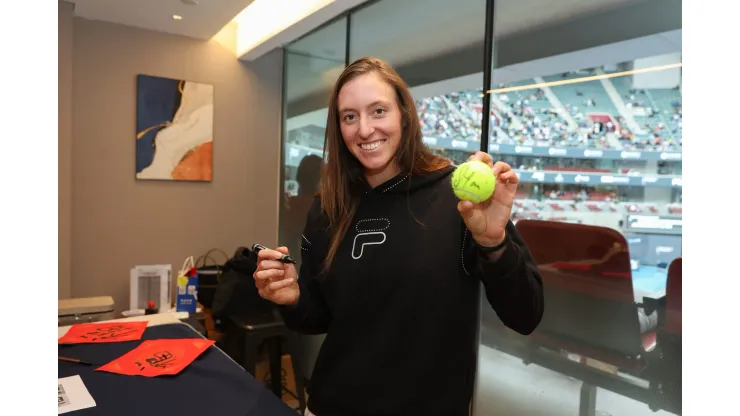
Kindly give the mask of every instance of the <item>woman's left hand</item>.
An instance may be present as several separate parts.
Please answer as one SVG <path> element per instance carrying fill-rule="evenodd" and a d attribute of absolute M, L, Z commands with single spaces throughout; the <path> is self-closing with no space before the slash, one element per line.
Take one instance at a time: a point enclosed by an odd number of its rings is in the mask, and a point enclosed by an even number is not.
<path fill-rule="evenodd" d="M 458 209 L 467 227 L 476 243 L 482 246 L 492 247 L 497 245 L 503 241 L 506 235 L 505 228 L 510 218 L 518 183 L 518 177 L 508 164 L 500 161 L 494 164 L 491 155 L 478 151 L 468 161 L 477 160 L 487 164 L 491 167 L 496 178 L 496 184 L 494 194 L 487 200 L 477 204 L 469 201 L 459 201 Z"/>

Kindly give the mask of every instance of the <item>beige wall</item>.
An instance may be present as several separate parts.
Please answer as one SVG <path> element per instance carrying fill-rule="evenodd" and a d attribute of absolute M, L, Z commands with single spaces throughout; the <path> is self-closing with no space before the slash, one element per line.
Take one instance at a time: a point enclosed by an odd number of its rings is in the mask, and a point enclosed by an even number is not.
<path fill-rule="evenodd" d="M 129 270 L 133 265 L 165 263 L 178 270 L 187 255 L 199 256 L 211 248 L 219 248 L 231 255 L 238 246 L 256 243 L 275 245 L 277 237 L 277 218 L 281 96 L 281 53 L 276 51 L 256 62 L 244 64 L 217 41 L 208 42 L 105 23 L 74 18 L 72 117 L 73 123 L 72 171 L 71 296 L 76 297 L 112 295 L 119 310 L 129 309 Z M 135 180 L 135 83 L 137 73 L 207 82 L 215 85 L 214 136 L 214 180 L 210 183 L 156 182 Z"/>
<path fill-rule="evenodd" d="M 72 198 L 72 78 L 73 64 L 72 60 L 73 42 L 73 3 L 59 2 L 58 25 L 58 167 L 58 192 L 59 196 L 58 207 L 58 299 L 70 298 L 71 288 L 71 242 Z"/>

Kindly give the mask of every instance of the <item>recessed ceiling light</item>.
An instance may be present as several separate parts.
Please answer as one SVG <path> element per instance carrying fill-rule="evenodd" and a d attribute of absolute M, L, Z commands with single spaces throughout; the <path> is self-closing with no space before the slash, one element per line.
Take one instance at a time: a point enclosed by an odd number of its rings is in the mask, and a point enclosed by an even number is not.
<path fill-rule="evenodd" d="M 178 15 L 174 15 L 171 17 L 175 20 L 182 20 L 182 16 Z"/>

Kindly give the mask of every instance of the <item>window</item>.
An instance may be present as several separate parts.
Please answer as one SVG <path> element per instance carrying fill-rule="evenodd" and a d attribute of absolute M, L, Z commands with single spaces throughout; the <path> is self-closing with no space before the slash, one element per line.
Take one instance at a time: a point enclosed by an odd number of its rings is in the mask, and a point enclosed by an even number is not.
<path fill-rule="evenodd" d="M 494 15 L 492 85 L 483 85 L 486 0 L 463 0 L 453 4 L 445 0 L 379 0 L 364 5 L 287 47 L 285 64 L 284 195 L 280 225 L 281 241 L 291 241 L 298 248 L 307 206 L 299 204 L 301 196 L 315 191 L 316 166 L 322 156 L 329 90 L 346 63 L 363 56 L 375 56 L 389 61 L 412 89 L 427 146 L 459 163 L 481 148 L 482 120 L 489 116 L 488 152 L 515 168 L 521 181 L 511 220 L 519 226 L 575 224 L 597 226 L 609 247 L 588 246 L 551 232 L 547 244 L 525 236 L 542 268 L 546 292 L 545 319 L 531 337 L 512 336 L 482 298 L 478 370 L 473 415 L 571 415 L 595 409 L 596 414 L 654 415 L 680 413 L 681 359 L 680 334 L 665 335 L 666 323 L 658 320 L 658 300 L 667 294 L 671 265 L 681 256 L 682 202 L 682 142 L 681 3 L 675 0 L 554 2 L 541 0 L 497 1 Z M 311 345 L 306 361 L 312 364 L 320 342 Z M 483 115 L 483 99 L 490 97 L 490 114 Z M 573 258 L 581 249 L 584 259 Z"/>

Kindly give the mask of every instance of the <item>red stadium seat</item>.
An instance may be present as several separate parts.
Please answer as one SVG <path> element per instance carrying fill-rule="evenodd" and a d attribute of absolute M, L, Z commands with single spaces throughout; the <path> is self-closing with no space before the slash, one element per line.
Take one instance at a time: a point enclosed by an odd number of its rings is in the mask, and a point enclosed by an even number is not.
<path fill-rule="evenodd" d="M 658 330 L 656 350 L 648 356 L 650 366 L 647 376 L 656 382 L 651 382 L 651 388 L 654 393 L 655 403 L 651 405 L 651 409 L 663 409 L 680 415 L 682 410 L 681 402 L 682 392 L 682 258 L 678 257 L 671 262 L 668 269 L 664 309 L 660 312 L 664 315 L 658 320 L 662 322 L 662 328 Z"/>
<path fill-rule="evenodd" d="M 602 193 L 590 193 L 588 199 L 592 201 L 605 201 L 609 195 L 610 194 Z"/>
<path fill-rule="evenodd" d="M 681 214 L 682 212 L 682 207 L 680 206 L 669 206 L 668 209 L 669 213 L 672 214 Z"/>
<path fill-rule="evenodd" d="M 654 334 L 641 334 L 631 277 L 630 259 L 626 240 L 620 233 L 610 228 L 578 224 L 521 220 L 517 223 L 517 228 L 527 243 L 543 275 L 545 292 L 545 314 L 539 328 L 533 335 L 554 347 L 558 347 L 580 355 L 591 357 L 627 370 L 638 371 L 643 367 L 642 355 L 655 344 Z M 567 243 L 555 244 L 554 239 Z"/>
<path fill-rule="evenodd" d="M 555 203 L 549 203 L 548 205 L 550 206 L 553 211 L 564 211 L 564 210 L 559 204 Z"/>
<path fill-rule="evenodd" d="M 682 336 L 682 257 L 678 257 L 672 261 L 668 269 L 666 293 L 665 320 L 664 325 L 664 329 L 666 333 L 673 335 Z"/>
<path fill-rule="evenodd" d="M 605 227 L 547 221 L 523 220 L 517 222 L 516 226 L 529 248 L 542 273 L 545 304 L 543 319 L 537 329 L 529 337 L 522 337 L 494 323 L 496 315 L 483 309 L 482 323 L 487 328 L 498 332 L 496 348 L 521 357 L 525 363 L 535 363 L 583 381 L 580 414 L 595 414 L 595 401 L 586 400 L 599 387 L 652 405 L 655 394 L 648 388 L 638 386 L 630 379 L 618 377 L 616 371 L 626 372 L 641 378 L 645 370 L 647 353 L 656 345 L 655 332 L 641 333 L 638 312 L 632 285 L 630 257 L 626 240 L 619 232 Z M 611 371 L 589 365 L 594 359 L 616 370 Z M 574 355 L 580 357 L 576 362 L 571 359 Z"/>

